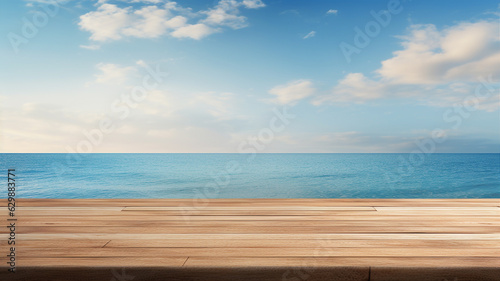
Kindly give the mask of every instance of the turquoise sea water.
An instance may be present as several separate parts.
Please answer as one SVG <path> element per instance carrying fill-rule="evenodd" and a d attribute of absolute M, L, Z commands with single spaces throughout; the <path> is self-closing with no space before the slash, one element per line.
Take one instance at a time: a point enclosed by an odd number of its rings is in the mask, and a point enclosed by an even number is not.
<path fill-rule="evenodd" d="M 270 154 L 248 155 L 244 154 L 0 154 L 0 168 L 4 170 L 1 179 L 7 187 L 7 168 L 16 169 L 17 198 L 500 198 L 500 154 Z M 0 192 L 0 198 L 7 198 L 7 188 Z"/>

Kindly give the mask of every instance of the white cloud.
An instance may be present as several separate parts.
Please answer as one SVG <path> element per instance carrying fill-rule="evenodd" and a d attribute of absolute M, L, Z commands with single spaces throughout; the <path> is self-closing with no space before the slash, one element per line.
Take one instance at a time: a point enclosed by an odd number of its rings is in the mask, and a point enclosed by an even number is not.
<path fill-rule="evenodd" d="M 500 75 L 500 68 L 496 66 L 500 65 L 500 33 L 498 21 L 482 21 L 473 23 L 465 22 L 440 31 L 433 25 L 411 25 L 409 36 L 403 37 L 403 50 L 394 52 L 394 56 L 382 62 L 382 67 L 377 71 L 384 79 L 393 83 L 404 84 L 438 84 L 456 81 L 476 81 L 478 76 L 486 76 L 491 74 L 495 76 Z"/>
<path fill-rule="evenodd" d="M 243 0 L 242 4 L 247 8 L 251 9 L 255 9 L 267 6 L 261 1 L 263 0 Z"/>
<path fill-rule="evenodd" d="M 152 3 L 156 4 L 164 2 L 164 0 L 132 0 L 129 2 L 134 3 Z"/>
<path fill-rule="evenodd" d="M 500 109 L 500 95 L 491 91 L 492 87 L 498 87 L 498 83 L 488 78 L 485 86 L 479 81 L 472 83 L 466 83 L 460 82 L 437 85 L 407 85 L 387 83 L 387 81 L 371 79 L 360 73 L 350 73 L 337 83 L 328 94 L 320 95 L 311 102 L 315 105 L 320 105 L 326 103 L 347 103 L 351 102 L 358 103 L 372 102 L 377 100 L 386 99 L 413 99 L 415 103 L 426 105 L 442 107 L 451 107 L 458 104 L 463 104 L 476 94 L 476 88 L 481 87 L 479 98 L 474 98 L 474 105 L 476 109 L 488 111 L 492 111 Z"/>
<path fill-rule="evenodd" d="M 244 7 L 248 9 L 255 9 L 265 7 L 265 5 L 262 1 L 258 0 L 245 0 L 241 2 L 234 0 L 220 0 L 218 4 L 213 8 L 206 11 L 199 12 L 208 15 L 206 19 L 199 21 L 208 25 L 217 26 L 227 26 L 233 29 L 239 29 L 248 26 L 247 18 L 238 14 L 240 13 L 239 7 Z"/>
<path fill-rule="evenodd" d="M 361 73 L 349 73 L 337 83 L 329 93 L 316 98 L 312 104 L 319 105 L 326 102 L 334 103 L 341 102 L 363 102 L 391 98 L 411 98 L 420 103 L 435 106 L 452 106 L 458 103 L 462 103 L 468 96 L 473 95 L 476 87 L 480 85 L 479 76 L 489 81 L 490 86 L 498 83 L 487 77 L 498 77 L 500 73 L 500 38 L 498 22 L 493 21 L 483 21 L 472 23 L 460 23 L 440 31 L 433 25 L 411 25 L 409 36 L 402 37 L 402 50 L 394 52 L 393 57 L 382 62 L 382 67 L 375 71 L 376 77 L 370 78 Z M 498 94 L 492 93 L 488 98 L 480 99 L 475 108 L 488 111 L 498 109 Z"/>
<path fill-rule="evenodd" d="M 81 48 L 91 50 L 96 50 L 100 49 L 100 45 L 92 44 L 90 45 L 80 45 Z"/>
<path fill-rule="evenodd" d="M 116 4 L 110 4 L 103 2 L 97 2 L 97 10 L 81 16 L 79 24 L 80 28 L 91 33 L 90 39 L 94 41 L 101 41 L 118 40 L 125 37 L 154 38 L 167 34 L 179 38 L 190 38 L 198 40 L 211 34 L 220 31 L 222 27 L 228 27 L 234 29 L 239 29 L 248 26 L 247 18 L 240 14 L 240 8 L 255 9 L 266 6 L 261 0 L 246 0 L 242 1 L 230 0 L 220 0 L 216 6 L 210 9 L 193 13 L 190 8 L 184 8 L 173 2 L 164 3 L 159 0 L 133 0 L 127 2 L 142 3 L 140 7 L 131 6 L 121 7 Z M 194 23 L 189 22 L 196 19 Z"/>
<path fill-rule="evenodd" d="M 337 15 L 338 14 L 338 10 L 332 9 L 331 9 L 327 11 L 327 14 L 332 14 Z"/>
<path fill-rule="evenodd" d="M 287 83 L 289 84 L 277 86 L 268 91 L 269 93 L 276 96 L 274 100 L 275 102 L 283 104 L 289 104 L 305 98 L 311 96 L 315 92 L 315 88 L 313 87 L 313 83 L 309 80 L 298 80 Z"/>
<path fill-rule="evenodd" d="M 179 38 L 191 38 L 197 40 L 201 39 L 217 31 L 217 30 L 214 29 L 202 23 L 198 23 L 200 24 L 189 25 L 181 27 L 170 34 L 174 37 Z"/>
<path fill-rule="evenodd" d="M 81 29 L 88 31 L 92 33 L 90 39 L 96 41 L 117 40 L 122 38 L 121 30 L 128 25 L 130 20 L 129 17 L 130 8 L 121 9 L 115 5 L 108 4 L 104 4 L 99 6 L 97 11 L 91 12 L 81 16 L 80 19 L 79 25 Z"/>
<path fill-rule="evenodd" d="M 357 102 L 363 102 L 380 98 L 386 94 L 387 86 L 379 82 L 371 80 L 361 73 L 350 73 L 343 79 L 339 81 L 337 85 L 333 88 L 330 94 L 321 96 L 317 98 L 313 101 L 313 104 L 318 105 L 325 102 L 348 102 L 352 101 Z"/>
<path fill-rule="evenodd" d="M 36 3 L 45 4 L 54 4 L 56 1 L 59 4 L 64 4 L 70 1 L 71 0 L 24 0 L 29 3 L 26 4 Z"/>
<path fill-rule="evenodd" d="M 230 27 L 234 29 L 238 29 L 243 28 L 247 26 L 246 17 L 238 15 L 237 10 L 233 7 L 218 6 L 214 9 L 210 10 L 206 12 L 207 18 L 201 22 L 215 26 L 219 25 L 220 26 L 226 26 Z"/>
<path fill-rule="evenodd" d="M 307 39 L 315 36 L 316 35 L 316 31 L 312 31 L 308 33 L 308 34 L 303 37 L 303 39 Z"/>
<path fill-rule="evenodd" d="M 125 27 L 122 31 L 123 35 L 136 37 L 143 38 L 154 38 L 163 35 L 166 31 L 169 26 L 169 20 L 165 20 L 170 16 L 168 10 L 160 9 L 155 6 L 148 6 L 141 9 L 135 11 L 129 15 L 129 21 L 134 22 Z"/>

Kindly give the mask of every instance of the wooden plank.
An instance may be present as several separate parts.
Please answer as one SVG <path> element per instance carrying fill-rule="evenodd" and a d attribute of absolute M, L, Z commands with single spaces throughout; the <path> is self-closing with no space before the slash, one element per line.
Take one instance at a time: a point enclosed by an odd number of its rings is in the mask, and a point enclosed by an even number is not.
<path fill-rule="evenodd" d="M 163 217 L 172 216 L 190 217 L 203 216 L 260 216 L 264 217 L 271 216 L 301 216 L 305 217 L 310 216 L 314 217 L 323 216 L 327 216 L 332 219 L 337 216 L 373 216 L 377 217 L 386 216 L 397 216 L 401 217 L 420 216 L 426 217 L 430 216 L 451 217 L 455 217 L 468 216 L 472 217 L 479 216 L 488 216 L 492 217 L 500 215 L 500 211 L 488 210 L 476 211 L 472 210 L 452 211 L 433 211 L 429 210 L 417 211 L 412 210 L 402 211 L 335 211 L 269 211 L 265 210 L 231 211 L 218 210 L 198 211 L 106 211 L 93 210 L 84 212 L 77 210 L 43 210 L 39 211 L 31 210 L 21 210 L 15 213 L 17 217 L 40 216 L 56 216 L 60 215 L 75 216 L 121 216 L 125 215 L 138 216 L 159 216 Z M 189 221 L 189 218 L 184 219 Z"/>
<path fill-rule="evenodd" d="M 295 233 L 273 234 L 212 234 L 203 233 L 187 234 L 154 234 L 142 232 L 144 233 L 33 233 L 29 234 L 23 233 L 18 233 L 15 239 L 26 240 L 70 239 L 137 239 L 141 240 L 158 239 L 258 239 L 262 240 L 285 239 L 297 240 L 314 239 L 336 239 L 345 240 L 350 239 L 355 240 L 359 239 L 364 240 L 370 239 L 375 240 L 398 239 L 405 240 L 409 239 L 430 240 L 500 240 L 500 233 L 494 233 L 490 234 L 478 233 L 474 234 L 468 233 L 463 234 L 459 233 L 454 234 L 450 233 L 403 233 L 399 234 L 389 233 L 334 233 L 317 233 L 299 234 Z M 8 239 L 8 234 L 0 234 L 0 239 Z"/>
<path fill-rule="evenodd" d="M 221 220 L 202 220 L 195 222 L 196 227 L 227 227 L 229 223 L 232 227 L 236 226 L 257 227 L 303 227 L 306 222 L 309 227 L 355 227 L 359 226 L 368 227 L 377 227 L 382 228 L 394 226 L 395 222 L 392 220 L 353 220 L 319 220 L 307 221 L 301 220 L 297 221 L 291 220 L 233 220 L 229 221 Z M 23 226 L 95 226 L 112 226 L 149 227 L 153 225 L 156 227 L 185 227 L 189 225 L 186 221 L 173 220 L 139 220 L 95 220 L 85 217 L 77 219 L 69 220 L 62 218 L 56 219 L 52 218 L 48 221 L 44 218 L 27 219 L 23 217 L 18 220 L 18 223 Z M 467 220 L 456 219 L 443 221 L 439 223 L 440 227 L 447 227 L 451 226 L 462 227 L 471 227 L 469 226 L 483 227 L 486 225 L 500 227 L 500 219 L 495 218 L 490 220 L 475 221 L 471 219 Z M 398 227 L 436 227 L 436 221 L 408 220 L 397 221 Z"/>
<path fill-rule="evenodd" d="M 332 266 L 363 266 L 363 264 L 371 264 L 375 267 L 393 267 L 397 266 L 414 267 L 454 267 L 473 266 L 481 268 L 490 267 L 498 267 L 498 259 L 489 257 L 379 257 L 278 257 L 232 257 L 228 258 L 212 257 L 204 257 L 192 256 L 187 259 L 187 257 L 163 257 L 118 257 L 66 258 L 40 257 L 42 258 L 26 257 L 19 261 L 21 266 L 45 266 L 69 267 L 78 266 L 109 267 L 118 266 L 116 267 L 173 266 L 200 267 L 222 266 L 231 267 L 253 266 L 264 267 L 274 266 L 295 267 L 305 269 L 309 268 L 313 270 L 315 267 Z"/>
<path fill-rule="evenodd" d="M 240 216 L 267 216 L 288 215 L 311 216 L 315 216 L 328 215 L 332 216 L 339 215 L 367 215 L 365 214 L 375 215 L 376 211 L 373 207 L 363 207 L 362 209 L 356 210 L 355 208 L 351 209 L 326 210 L 304 209 L 300 210 L 274 209 L 269 210 L 256 208 L 252 209 L 245 209 L 233 210 L 220 207 L 214 208 L 208 208 L 200 210 L 196 209 L 177 208 L 169 210 L 153 210 L 127 209 L 130 207 L 126 207 L 123 211 L 132 215 L 146 215 L 153 216 L 176 215 L 190 216 L 194 215 L 199 216 L 203 215 L 204 216 L 208 215 L 213 216 L 235 215 Z M 485 212 L 484 214 L 489 214 Z M 494 214 L 496 213 L 489 213 Z"/>
<path fill-rule="evenodd" d="M 25 241 L 17 239 L 15 246 L 16 247 L 28 248 L 32 247 L 55 248 L 101 248 L 105 246 L 110 240 L 97 239 L 93 240 L 71 239 L 57 239 L 45 240 Z M 0 240 L 0 246 L 6 247 L 10 247 L 7 240 Z"/>
<path fill-rule="evenodd" d="M 183 216 L 198 215 L 203 215 L 220 216 L 229 215 L 233 216 L 238 215 L 266 216 L 287 215 L 313 216 L 324 215 L 334 216 L 337 215 L 376 215 L 377 211 L 373 209 L 367 210 L 343 210 L 332 211 L 324 210 L 257 210 L 239 210 L 235 211 L 222 209 L 218 210 L 192 211 L 188 211 L 179 209 L 173 210 L 144 211 L 134 210 L 123 211 L 113 210 L 102 210 L 94 209 L 86 211 L 76 210 L 56 210 L 47 209 L 43 210 L 20 210 L 16 212 L 16 216 L 20 217 L 27 216 L 45 216 L 62 215 L 62 214 L 74 216 L 88 216 L 113 215 L 117 216 L 130 215 L 157 216 L 179 215 Z M 462 212 L 453 212 L 452 215 L 474 215 L 473 211 L 464 211 Z M 480 213 L 476 213 L 476 215 L 495 215 L 496 213 L 492 211 L 481 211 Z"/>
<path fill-rule="evenodd" d="M 359 222 L 359 224 L 368 221 L 393 221 L 394 225 L 405 221 L 412 222 L 428 222 L 436 224 L 449 221 L 462 222 L 478 222 L 486 224 L 500 221 L 500 216 L 496 215 L 476 216 L 439 216 L 435 215 L 409 216 L 377 215 L 378 216 L 366 215 L 339 215 L 333 216 L 329 215 L 319 216 L 304 216 L 296 215 L 290 216 L 286 215 L 272 216 L 234 216 L 230 215 L 218 216 L 200 216 L 192 215 L 188 216 L 180 215 L 153 216 L 143 215 L 104 215 L 88 216 L 64 215 L 60 214 L 50 216 L 50 220 L 77 221 L 85 220 L 102 221 L 129 221 L 133 222 L 138 221 L 175 221 L 186 224 L 204 221 L 227 221 L 228 224 L 234 221 L 303 221 L 300 223 L 305 223 L 319 221 L 329 221 L 334 222 L 339 221 Z M 17 216 L 17 219 L 25 221 L 48 221 L 47 217 L 41 216 Z M 11 217 L 1 216 L 0 220 L 6 220 Z"/>
<path fill-rule="evenodd" d="M 199 233 L 214 234 L 281 234 L 294 233 L 294 234 L 325 233 L 428 233 L 500 233 L 500 226 L 397 226 L 384 227 L 372 226 L 292 226 L 285 227 L 277 226 L 220 226 L 216 227 L 212 226 L 157 226 L 153 224 L 147 227 L 149 234 L 195 234 Z M 22 233 L 28 234 L 35 233 L 39 234 L 46 233 L 138 233 L 136 234 L 144 233 L 144 227 L 128 226 L 108 226 L 104 227 L 100 226 L 22 226 Z M 6 228 L 0 229 L 0 233 L 7 233 L 10 231 Z"/>
<path fill-rule="evenodd" d="M 119 210 L 104 210 L 94 209 L 85 211 L 79 210 L 54 210 L 49 208 L 45 210 L 19 210 L 15 212 L 16 217 L 33 216 L 39 216 L 48 217 L 56 215 L 75 216 L 92 216 L 90 217 L 97 216 L 105 215 L 112 216 L 110 215 L 116 216 L 120 216 L 124 214 Z"/>
<path fill-rule="evenodd" d="M 246 247 L 263 248 L 271 247 L 278 248 L 318 248 L 322 247 L 327 248 L 353 248 L 380 247 L 395 248 L 406 247 L 451 248 L 459 248 L 463 249 L 478 248 L 500 248 L 500 240 L 422 240 L 416 239 L 412 240 L 408 239 L 396 240 L 336 240 L 306 239 L 302 240 L 284 239 L 272 239 L 268 240 L 258 239 L 198 239 L 194 240 L 188 239 L 160 239 L 148 240 L 126 239 L 114 239 L 107 244 L 105 248 L 124 247 L 131 248 L 136 247 L 145 248 L 150 247 L 154 248 L 175 247 L 195 247 L 218 248 L 248 248 Z M 33 241 L 28 241 L 23 244 L 26 247 L 26 243 L 30 242 L 32 247 L 37 247 L 37 243 Z"/>
<path fill-rule="evenodd" d="M 90 257 L 74 257 L 70 258 L 56 257 L 52 257 L 49 255 L 45 257 L 36 257 L 26 256 L 19 258 L 18 265 L 21 269 L 28 266 L 33 267 L 55 267 L 59 268 L 64 267 L 93 267 L 91 268 L 100 267 L 135 267 L 170 266 L 181 267 L 187 259 L 187 256 L 173 257 L 167 257 L 163 256 L 159 257 L 124 256 L 118 257 L 98 257 L 94 256 Z M 110 274 L 110 281 L 112 277 Z"/>
<path fill-rule="evenodd" d="M 495 257 L 251 257 L 245 256 L 225 258 L 223 257 L 206 257 L 190 256 L 185 265 L 188 267 L 209 267 L 216 266 L 239 267 L 263 267 L 272 265 L 275 266 L 286 266 L 294 268 L 313 271 L 315 268 L 325 266 L 360 266 L 368 264 L 374 267 L 449 267 L 476 267 L 480 268 L 491 267 L 498 267 L 499 262 L 499 258 Z M 407 279 L 401 278 L 399 281 Z"/>
<path fill-rule="evenodd" d="M 473 248 L 469 249 L 455 248 L 410 248 L 406 247 L 394 248 L 369 247 L 352 249 L 353 248 L 275 248 L 271 247 L 261 248 L 255 248 L 251 247 L 245 248 L 162 248 L 82 248 L 75 249 L 71 248 L 27 248 L 19 247 L 17 252 L 19 256 L 26 257 L 116 257 L 131 256 L 154 257 L 187 256 L 212 256 L 216 257 L 223 256 L 227 257 L 236 256 L 241 256 L 242 252 L 249 256 L 280 257 L 318 257 L 322 256 L 331 257 L 382 257 L 386 256 L 413 257 L 457 256 L 480 257 L 497 257 L 500 261 L 500 251 L 496 248 Z"/>
<path fill-rule="evenodd" d="M 96 207 L 89 207 L 73 206 L 69 206 L 57 207 L 53 206 L 33 207 L 17 206 L 15 211 L 80 211 L 84 212 L 93 211 L 121 211 L 126 207 L 102 207 L 104 206 Z"/>
<path fill-rule="evenodd" d="M 288 206 L 221 206 L 210 206 L 204 207 L 201 211 L 247 211 L 252 210 L 267 211 L 265 210 L 274 211 L 317 211 L 361 211 L 375 211 L 374 207 L 369 206 L 369 207 L 360 206 L 356 207 L 350 206 L 307 206 L 292 205 Z M 181 211 L 186 210 L 186 207 L 178 206 L 172 207 L 125 207 L 122 211 Z M 494 207 L 475 207 L 473 208 L 494 209 L 499 209 Z M 193 211 L 198 211 L 197 209 L 193 209 Z"/>

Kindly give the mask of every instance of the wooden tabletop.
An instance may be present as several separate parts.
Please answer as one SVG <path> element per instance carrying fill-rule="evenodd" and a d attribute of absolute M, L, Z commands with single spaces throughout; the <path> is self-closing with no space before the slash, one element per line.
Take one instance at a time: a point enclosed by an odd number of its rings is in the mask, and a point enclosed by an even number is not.
<path fill-rule="evenodd" d="M 7 256 L 12 245 L 7 245 L 11 230 L 5 226 L 0 230 L 1 257 L 0 280 L 103 280 L 108 281 L 135 280 L 291 280 L 416 280 L 457 281 L 500 280 L 500 199 L 204 199 L 17 199 L 14 217 L 9 217 L 6 200 L 2 199 L 1 221 L 6 226 L 15 221 L 15 237 L 16 273 L 8 272 Z"/>

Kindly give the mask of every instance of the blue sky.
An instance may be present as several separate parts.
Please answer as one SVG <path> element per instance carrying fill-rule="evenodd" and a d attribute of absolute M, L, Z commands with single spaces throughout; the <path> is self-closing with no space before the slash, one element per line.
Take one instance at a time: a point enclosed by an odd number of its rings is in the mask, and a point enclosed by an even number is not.
<path fill-rule="evenodd" d="M 204 1 L 124 0 L 77 1 L 26 0 L 22 1 L 2 1 L 0 33 L 4 35 L 0 49 L 1 76 L 0 103 L 0 152 L 424 152 L 500 152 L 499 84 L 500 66 L 499 1 L 307 1 L 238 0 Z M 157 80 L 150 74 L 156 70 L 162 73 Z M 282 118 L 285 111 L 290 118 Z M 145 79 L 154 83 L 144 84 Z"/>

